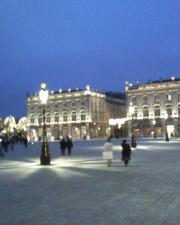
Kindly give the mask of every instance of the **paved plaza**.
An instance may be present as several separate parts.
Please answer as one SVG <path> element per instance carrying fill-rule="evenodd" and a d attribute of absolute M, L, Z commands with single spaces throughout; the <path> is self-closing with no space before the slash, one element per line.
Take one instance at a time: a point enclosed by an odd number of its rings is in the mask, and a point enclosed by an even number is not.
<path fill-rule="evenodd" d="M 0 225 L 180 225 L 180 139 L 175 139 L 167 143 L 162 139 L 139 139 L 137 149 L 132 152 L 132 159 L 129 166 L 125 168 L 121 160 L 121 140 L 117 140 L 113 141 L 114 147 L 114 159 L 111 167 L 107 167 L 106 163 L 102 159 L 102 154 L 104 141 L 100 140 L 94 141 L 78 141 L 74 142 L 74 148 L 71 156 L 60 157 L 59 142 L 50 143 L 50 149 L 52 160 L 50 166 L 39 166 L 40 143 L 30 144 L 27 149 L 20 145 L 15 146 L 13 151 L 10 148 L 4 159 L 0 159 Z"/>

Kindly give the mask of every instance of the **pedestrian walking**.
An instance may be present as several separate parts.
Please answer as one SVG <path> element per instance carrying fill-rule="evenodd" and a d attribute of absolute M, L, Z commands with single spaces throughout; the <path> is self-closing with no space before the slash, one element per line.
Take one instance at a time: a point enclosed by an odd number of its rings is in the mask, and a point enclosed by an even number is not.
<path fill-rule="evenodd" d="M 125 138 L 122 142 L 121 147 L 122 145 L 122 161 L 124 161 L 125 166 L 128 166 L 129 160 L 131 160 L 131 150 L 130 145 L 126 142 Z"/>
<path fill-rule="evenodd" d="M 68 150 L 68 155 L 71 155 L 71 152 L 73 145 L 72 139 L 69 137 L 67 137 L 66 142 L 66 146 Z"/>
<path fill-rule="evenodd" d="M 111 137 L 108 137 L 107 141 L 104 145 L 103 158 L 103 159 L 107 160 L 107 165 L 110 166 L 112 165 L 113 153 L 113 144 L 111 142 Z"/>
<path fill-rule="evenodd" d="M 65 156 L 63 155 L 65 155 L 66 143 L 65 139 L 63 136 L 60 141 L 60 143 L 61 155 Z"/>

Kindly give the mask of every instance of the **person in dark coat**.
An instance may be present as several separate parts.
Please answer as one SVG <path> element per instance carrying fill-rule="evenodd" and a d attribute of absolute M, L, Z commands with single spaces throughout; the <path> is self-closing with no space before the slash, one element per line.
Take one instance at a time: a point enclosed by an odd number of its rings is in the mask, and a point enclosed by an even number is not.
<path fill-rule="evenodd" d="M 61 140 L 60 139 L 60 143 L 61 155 L 65 156 L 63 155 L 65 155 L 66 143 L 65 139 L 63 136 Z"/>
<path fill-rule="evenodd" d="M 71 138 L 69 137 L 67 137 L 66 144 L 66 146 L 68 150 L 68 155 L 71 155 L 71 150 L 73 146 L 73 143 Z"/>
<path fill-rule="evenodd" d="M 130 145 L 125 141 L 127 140 L 123 140 L 121 145 L 122 147 L 122 161 L 124 161 L 125 166 L 127 166 L 129 161 L 130 159 L 131 161 L 131 150 Z"/>

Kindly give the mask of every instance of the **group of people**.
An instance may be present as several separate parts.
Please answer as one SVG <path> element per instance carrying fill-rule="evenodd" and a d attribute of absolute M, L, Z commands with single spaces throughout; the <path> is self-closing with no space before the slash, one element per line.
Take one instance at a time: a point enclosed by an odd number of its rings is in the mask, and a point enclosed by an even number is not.
<path fill-rule="evenodd" d="M 104 145 L 104 147 L 103 158 L 107 160 L 107 165 L 110 166 L 111 166 L 113 157 L 113 144 L 111 142 L 112 137 L 108 137 L 107 141 Z M 122 152 L 121 158 L 124 163 L 125 166 L 128 166 L 129 160 L 131 160 L 131 148 L 130 146 L 125 139 L 124 139 L 121 144 L 122 150 L 121 154 Z"/>
<path fill-rule="evenodd" d="M 3 136 L 1 136 L 0 139 L 1 139 L 0 142 L 0 157 L 4 157 L 4 153 L 7 152 L 8 152 L 9 148 L 12 150 L 14 149 L 14 145 L 19 144 L 19 143 L 24 145 L 25 147 L 26 148 L 27 148 L 28 142 L 28 141 L 27 137 L 26 137 L 19 135 L 15 135 L 8 137 L 10 136 L 5 135 Z"/>
<path fill-rule="evenodd" d="M 70 155 L 71 155 L 71 151 L 73 147 L 73 143 L 71 138 L 67 136 L 66 137 L 62 137 L 60 141 L 60 143 L 61 155 L 64 156 L 66 155 L 66 148 L 67 150 L 67 154 Z"/>

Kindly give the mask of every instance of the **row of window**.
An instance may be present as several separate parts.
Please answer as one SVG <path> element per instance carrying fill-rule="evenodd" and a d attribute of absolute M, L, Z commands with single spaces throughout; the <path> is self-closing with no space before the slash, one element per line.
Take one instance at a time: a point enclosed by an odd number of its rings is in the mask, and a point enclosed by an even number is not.
<path fill-rule="evenodd" d="M 77 114 L 76 112 L 72 112 L 71 116 L 71 120 L 74 122 L 77 121 Z M 86 115 L 85 111 L 82 111 L 80 115 L 80 117 L 81 121 L 85 121 L 86 119 Z M 52 122 L 51 121 L 51 117 L 49 113 L 48 112 L 45 116 L 45 121 L 48 123 Z M 59 121 L 60 117 L 58 113 L 55 113 L 54 116 L 54 120 L 57 124 Z M 67 122 L 68 120 L 68 116 L 67 112 L 64 112 L 63 115 L 63 122 Z M 43 123 L 43 118 L 42 114 L 39 114 L 38 117 L 38 123 L 41 124 Z M 33 124 L 35 123 L 35 117 L 34 115 L 30 115 L 30 123 Z"/>
<path fill-rule="evenodd" d="M 144 95 L 143 97 L 142 95 L 142 104 L 148 104 L 148 96 Z M 166 96 L 166 100 L 167 102 L 171 102 L 172 100 L 172 94 L 167 93 Z M 156 103 L 160 102 L 160 95 L 154 95 L 154 102 Z M 132 97 L 132 102 L 133 104 L 137 104 L 137 97 L 135 96 Z M 177 97 L 177 101 L 180 102 L 180 93 Z"/>
<path fill-rule="evenodd" d="M 77 107 L 78 103 L 77 101 L 75 102 L 70 102 L 72 103 L 64 102 L 63 104 L 61 103 L 56 103 L 54 104 L 54 108 L 57 109 L 62 106 L 63 109 L 67 109 L 71 103 L 71 107 L 73 108 Z M 84 107 L 86 103 L 86 101 L 81 101 L 80 103 L 81 107 Z M 47 104 L 46 107 L 46 109 L 50 109 L 50 104 Z M 31 105 L 30 110 L 34 110 L 35 108 L 36 107 L 32 106 Z M 37 106 L 39 107 L 39 110 L 42 110 L 42 105 Z"/>
<path fill-rule="evenodd" d="M 154 117 L 160 117 L 161 115 L 161 111 L 160 106 L 155 106 L 154 109 Z M 147 107 L 143 107 L 142 112 L 143 110 L 143 117 L 145 117 L 145 118 L 149 117 L 149 108 Z M 172 107 L 171 105 L 167 105 L 166 107 L 166 111 L 169 117 L 173 116 L 172 115 Z M 134 116 L 137 117 L 138 113 L 138 111 L 137 107 L 135 107 L 135 111 Z M 180 116 L 180 105 L 178 105 L 178 116 Z"/>

